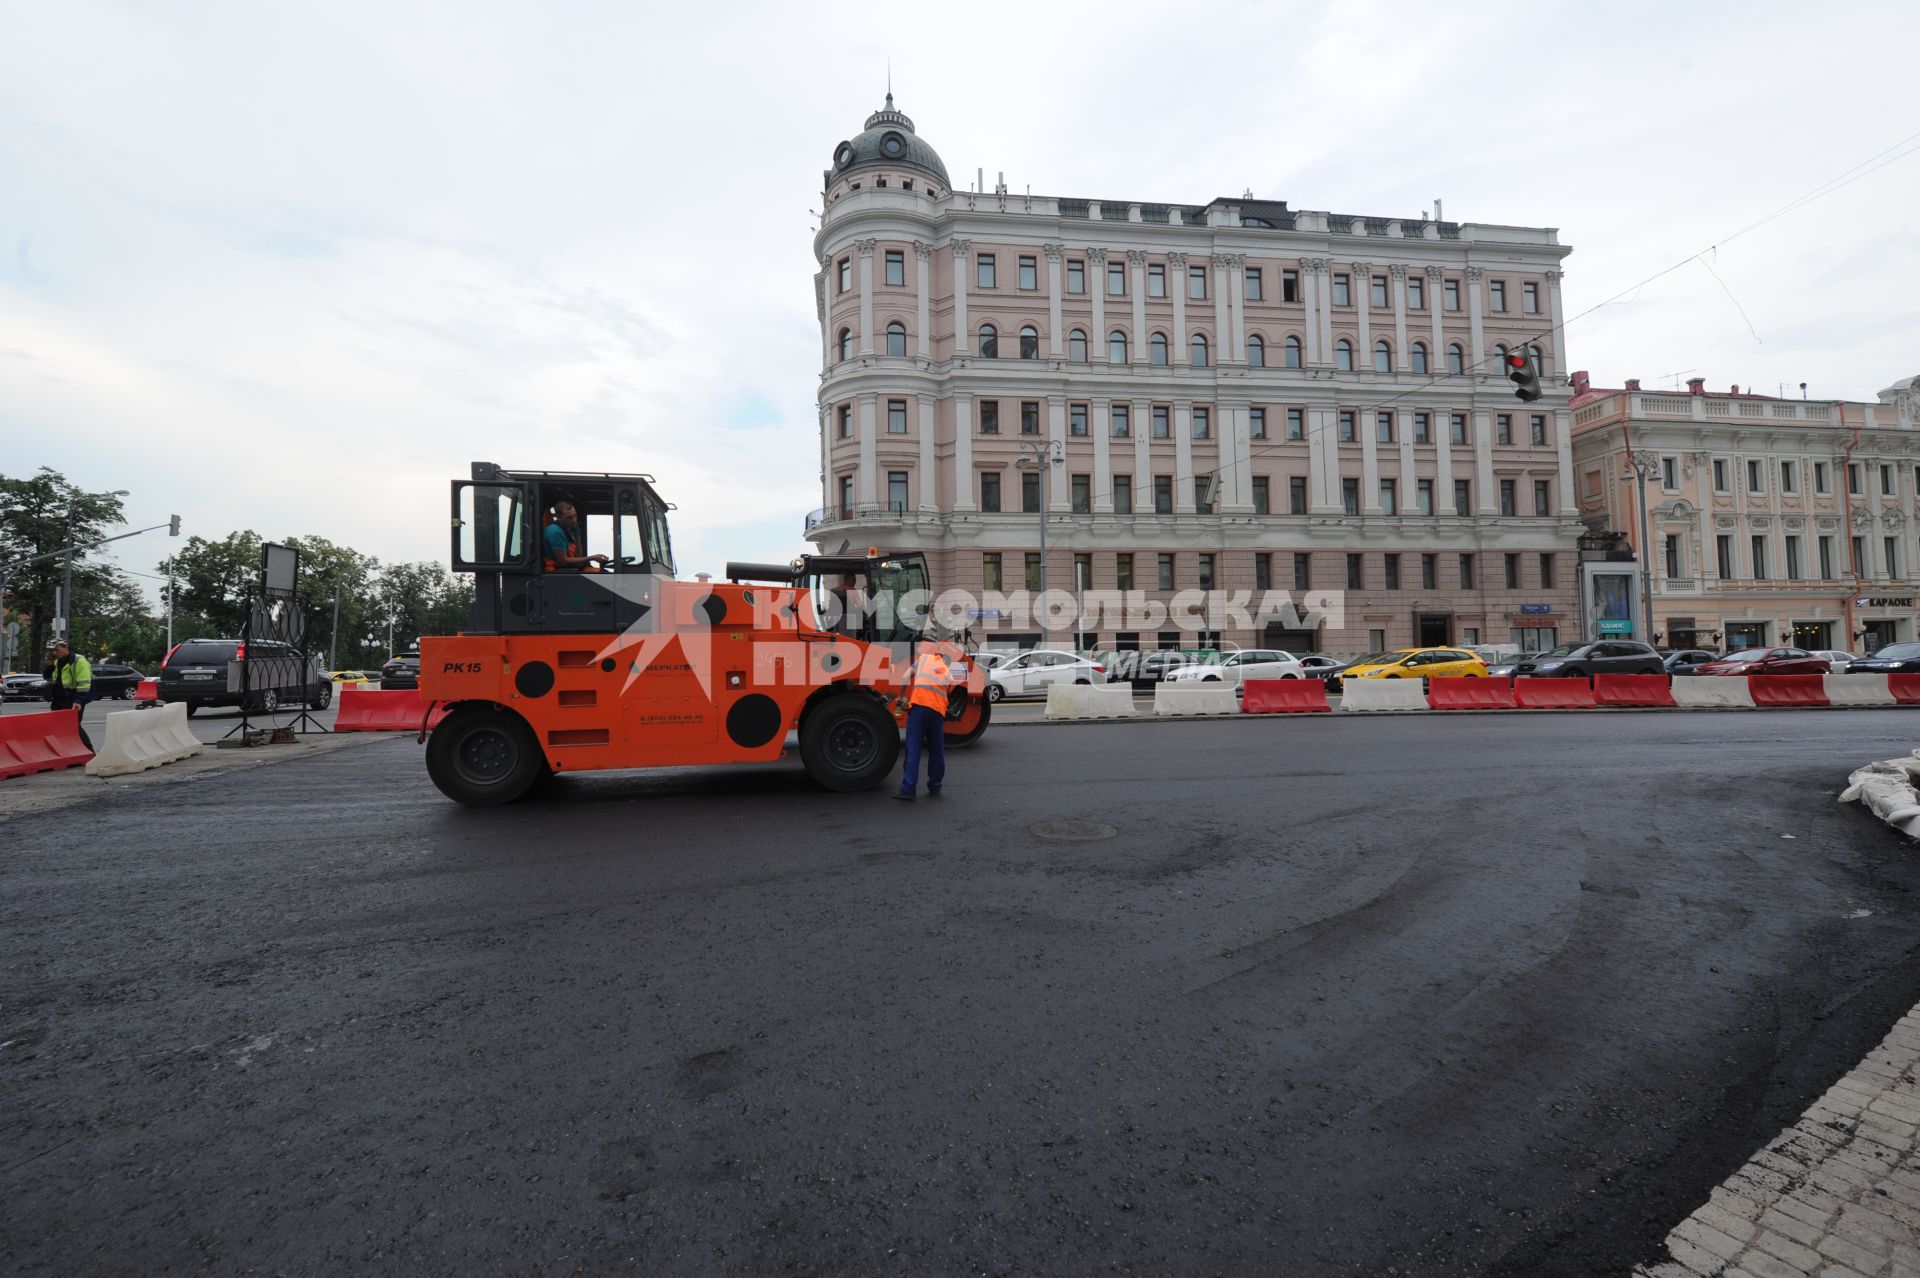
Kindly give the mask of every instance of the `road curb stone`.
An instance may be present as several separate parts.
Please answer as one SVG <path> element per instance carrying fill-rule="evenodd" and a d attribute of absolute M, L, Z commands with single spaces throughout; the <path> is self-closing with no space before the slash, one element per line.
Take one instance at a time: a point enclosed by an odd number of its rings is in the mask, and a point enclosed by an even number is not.
<path fill-rule="evenodd" d="M 1635 1268 L 1633 1278 L 1849 1278 L 1920 1278 L 1920 1006 L 1894 1024 L 1881 1044 L 1720 1186 L 1666 1237 L 1669 1259 Z"/>

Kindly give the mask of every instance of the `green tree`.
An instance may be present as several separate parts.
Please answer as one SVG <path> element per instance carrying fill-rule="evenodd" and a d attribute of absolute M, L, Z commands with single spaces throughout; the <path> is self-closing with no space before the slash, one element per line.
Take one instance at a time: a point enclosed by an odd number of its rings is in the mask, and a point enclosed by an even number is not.
<path fill-rule="evenodd" d="M 75 597 L 68 609 L 76 623 L 74 638 L 80 639 L 78 621 L 112 605 L 106 596 L 114 577 L 109 567 L 88 558 L 88 546 L 109 535 L 108 529 L 122 521 L 123 507 L 119 497 L 84 492 L 52 468 L 43 467 L 31 478 L 0 477 L 0 565 L 60 550 L 71 542 L 77 545 L 72 572 Z M 17 665 L 28 666 L 37 660 L 52 632 L 57 593 L 65 568 L 64 558 L 57 556 L 11 570 L 6 577 L 6 603 L 23 625 Z"/>
<path fill-rule="evenodd" d="M 337 661 L 364 666 L 366 655 L 360 646 L 375 602 L 375 581 L 381 567 L 377 558 L 317 536 L 290 537 L 285 542 L 301 551 L 301 571 L 297 602 L 305 617 L 308 650 L 325 660 L 330 655 Z M 334 602 L 337 589 L 339 602 L 339 632 L 337 640 L 333 630 Z"/>
<path fill-rule="evenodd" d="M 257 593 L 262 539 L 251 530 L 233 532 L 217 541 L 196 536 L 188 538 L 172 558 L 176 639 L 192 636 L 238 638 L 248 615 L 250 601 Z M 160 573 L 168 572 L 164 561 L 159 566 Z"/>

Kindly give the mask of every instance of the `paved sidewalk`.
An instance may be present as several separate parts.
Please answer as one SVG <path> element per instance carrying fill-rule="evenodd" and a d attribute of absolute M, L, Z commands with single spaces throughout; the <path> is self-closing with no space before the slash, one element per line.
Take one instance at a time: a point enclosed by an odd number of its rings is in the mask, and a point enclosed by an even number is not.
<path fill-rule="evenodd" d="M 1920 1006 L 1904 1016 L 1878 1048 L 1721 1186 L 1666 1238 L 1670 1261 L 1634 1270 L 1638 1278 L 1920 1278 Z"/>

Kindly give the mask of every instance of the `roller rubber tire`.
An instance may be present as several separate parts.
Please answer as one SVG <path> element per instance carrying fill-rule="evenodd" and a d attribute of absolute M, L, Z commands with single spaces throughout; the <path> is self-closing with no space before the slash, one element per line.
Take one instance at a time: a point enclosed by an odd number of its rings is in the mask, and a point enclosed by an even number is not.
<path fill-rule="evenodd" d="M 530 728 L 519 716 L 494 707 L 465 707 L 455 711 L 433 729 L 426 746 L 426 764 L 430 779 L 448 797 L 466 806 L 483 807 L 509 803 L 523 796 L 541 777 L 547 763 Z"/>
<path fill-rule="evenodd" d="M 800 729 L 800 753 L 810 779 L 824 788 L 843 793 L 871 790 L 887 777 L 897 761 L 902 746 L 899 727 L 881 703 L 865 695 L 856 693 L 831 696 L 808 713 Z"/>

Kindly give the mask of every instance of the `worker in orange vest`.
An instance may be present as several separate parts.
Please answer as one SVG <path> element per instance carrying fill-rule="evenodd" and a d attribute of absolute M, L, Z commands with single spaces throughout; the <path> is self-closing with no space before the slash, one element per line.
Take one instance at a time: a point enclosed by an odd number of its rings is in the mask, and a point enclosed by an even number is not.
<path fill-rule="evenodd" d="M 931 640 L 924 643 L 912 670 L 905 696 L 908 712 L 905 730 L 905 751 L 901 789 L 892 797 L 906 802 L 915 800 L 922 752 L 926 754 L 929 798 L 941 795 L 945 777 L 944 750 L 944 729 L 950 690 L 957 680 L 954 663 L 964 661 L 964 654 L 945 641 Z"/>

